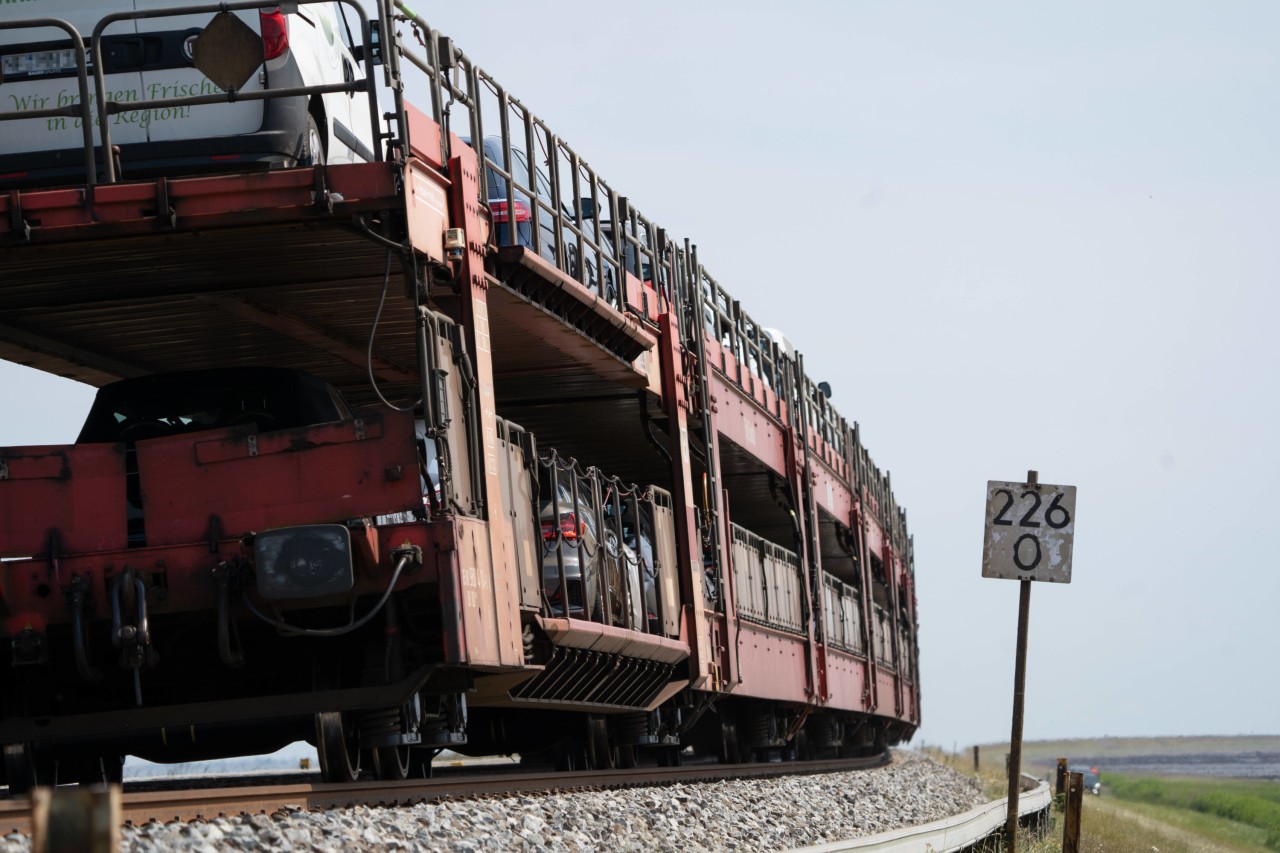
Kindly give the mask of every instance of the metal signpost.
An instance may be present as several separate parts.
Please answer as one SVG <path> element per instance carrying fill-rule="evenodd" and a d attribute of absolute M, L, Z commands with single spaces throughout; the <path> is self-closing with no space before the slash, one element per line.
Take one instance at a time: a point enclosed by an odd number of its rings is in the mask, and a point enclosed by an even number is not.
<path fill-rule="evenodd" d="M 982 577 L 1012 579 L 1021 581 L 1015 670 L 1013 712 L 1009 760 L 1008 812 L 1005 833 L 1005 851 L 1016 853 L 1028 620 L 1031 581 L 1069 583 L 1071 578 L 1071 557 L 1074 532 L 1076 487 L 1038 484 L 1038 472 L 1031 470 L 1025 483 L 988 481 Z"/>

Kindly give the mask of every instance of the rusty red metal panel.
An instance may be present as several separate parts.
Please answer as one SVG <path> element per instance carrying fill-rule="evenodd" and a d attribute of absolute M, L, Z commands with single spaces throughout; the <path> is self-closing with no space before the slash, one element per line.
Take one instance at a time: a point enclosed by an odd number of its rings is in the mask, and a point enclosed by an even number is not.
<path fill-rule="evenodd" d="M 868 516 L 866 519 L 866 549 L 868 553 L 873 554 L 878 558 L 882 557 L 886 546 L 886 538 L 874 516 Z"/>
<path fill-rule="evenodd" d="M 733 695 L 800 703 L 810 703 L 807 641 L 803 638 L 772 631 L 766 627 L 740 621 L 737 626 L 731 626 L 728 633 L 737 646 L 741 682 L 733 691 Z"/>
<path fill-rule="evenodd" d="M 0 565 L 0 583 L 4 601 L 15 615 L 34 617 L 48 624 L 63 624 L 71 619 L 66 597 L 62 592 L 76 576 L 85 584 L 89 600 L 104 608 L 110 600 L 108 590 L 109 581 L 130 566 L 143 578 L 166 589 L 163 597 L 148 598 L 148 610 L 154 615 L 188 612 L 209 612 L 218 605 L 211 571 L 221 561 L 235 555 L 249 558 L 253 549 L 234 539 L 223 539 L 213 553 L 205 540 L 185 545 L 133 548 L 64 557 L 55 569 L 44 559 L 8 561 Z M 393 525 L 371 532 L 372 539 L 367 546 L 356 531 L 352 542 L 357 551 L 371 550 L 382 558 L 375 572 L 366 563 L 356 574 L 355 594 L 379 594 L 385 587 L 390 570 L 387 555 L 395 548 L 409 543 L 424 548 L 426 566 L 405 571 L 396 588 L 401 589 L 437 581 L 435 562 L 430 556 L 437 551 L 434 529 L 452 530 L 452 521 L 410 523 Z M 286 609 L 311 606 L 307 601 L 290 604 Z M 444 541 L 452 542 L 451 532 Z"/>
<path fill-rule="evenodd" d="M 110 600 L 108 590 L 110 580 L 127 567 L 132 567 L 146 577 L 164 577 L 166 596 L 147 602 L 153 614 L 199 610 L 207 611 L 216 605 L 216 588 L 210 581 L 210 572 L 220 557 L 210 553 L 207 543 L 177 547 L 137 549 L 127 549 L 122 545 L 120 550 L 64 557 L 54 568 L 44 559 L 7 562 L 0 568 L 6 602 L 15 613 L 37 614 L 48 624 L 67 623 L 70 617 L 68 603 L 63 591 L 75 576 L 84 581 L 88 599 L 99 604 L 98 615 Z"/>
<path fill-rule="evenodd" d="M 853 509 L 853 494 L 848 485 L 839 478 L 837 474 L 824 464 L 818 463 L 811 466 L 814 477 L 814 494 L 817 504 L 831 516 L 845 523 L 850 519 Z"/>
<path fill-rule="evenodd" d="M 827 706 L 835 709 L 862 712 L 869 710 L 870 700 L 866 669 L 867 665 L 865 659 L 828 647 L 825 654 L 826 680 L 828 691 Z"/>
<path fill-rule="evenodd" d="M 440 599 L 444 624 L 445 663 L 492 667 L 518 667 L 524 664 L 517 598 L 510 586 L 516 579 L 508 573 L 496 571 L 490 558 L 489 525 L 477 519 L 455 517 L 430 527 L 437 574 L 440 582 Z"/>
<path fill-rule="evenodd" d="M 696 501 L 692 481 L 692 464 L 688 440 L 688 416 L 690 404 L 685 376 L 682 372 L 683 352 L 677 317 L 667 312 L 660 319 L 660 363 L 662 371 L 662 402 L 672 425 L 669 429 L 674 505 L 682 608 L 681 637 L 690 647 L 689 670 L 692 687 L 707 690 L 712 679 L 713 660 L 707 615 L 701 604 L 703 597 L 703 565 L 700 551 Z"/>
<path fill-rule="evenodd" d="M 234 212 L 245 214 L 247 207 L 279 219 L 295 216 L 299 210 L 327 209 L 323 198 L 316 198 L 315 191 L 320 187 L 338 195 L 341 199 L 332 199 L 336 212 L 360 209 L 398 207 L 402 204 L 397 193 L 399 178 L 396 167 L 389 163 L 362 163 L 180 180 L 169 182 L 169 193 L 180 222 L 189 217 L 220 216 Z M 226 224 L 239 224 L 240 220 L 228 220 Z M 316 170 L 320 170 L 321 179 L 318 183 Z"/>
<path fill-rule="evenodd" d="M 659 317 L 666 307 L 661 304 L 660 295 L 651 281 L 642 281 L 634 275 L 628 271 L 623 271 L 623 278 L 627 304 L 633 308 L 643 317 L 655 326 Z"/>
<path fill-rule="evenodd" d="M 815 432 L 809 432 L 810 444 L 814 457 L 818 460 L 842 473 L 843 464 L 838 455 L 822 435 Z"/>
<path fill-rule="evenodd" d="M 410 242 L 414 249 L 441 265 L 446 262 L 444 251 L 444 231 L 450 227 L 447 196 L 448 180 L 434 169 L 429 168 L 420 160 L 409 158 L 404 169 L 406 215 Z"/>
<path fill-rule="evenodd" d="M 723 371 L 724 367 L 724 351 L 718 341 L 709 337 L 705 337 L 705 353 L 707 362 L 709 366 Z"/>
<path fill-rule="evenodd" d="M 406 101 L 405 110 L 408 121 L 408 141 L 411 155 L 437 168 L 445 168 L 441 158 L 441 128 L 432 118 Z M 451 138 L 452 148 L 462 144 L 455 136 Z"/>
<path fill-rule="evenodd" d="M 736 642 L 728 638 L 738 611 L 737 568 L 734 563 L 733 537 L 729 493 L 727 489 L 722 489 L 721 514 L 722 529 L 721 531 L 722 541 L 725 545 L 722 550 L 722 567 L 725 580 L 724 599 L 725 614 L 717 617 L 723 628 L 718 634 L 722 638 L 725 679 L 731 691 L 741 680 L 741 663 Z"/>
<path fill-rule="evenodd" d="M 126 486 L 123 445 L 94 444 L 74 446 L 37 446 L 0 449 L 0 557 L 29 557 L 46 552 L 50 529 L 58 529 L 63 553 L 84 553 L 125 548 L 127 534 L 125 494 Z"/>
<path fill-rule="evenodd" d="M 209 540 L 211 515 L 218 515 L 223 533 L 234 537 L 250 531 L 296 524 L 330 522 L 413 509 L 423 504 L 411 414 L 387 412 L 357 420 L 261 434 L 240 427 L 137 442 L 137 456 L 148 545 L 164 545 Z"/>
<path fill-rule="evenodd" d="M 715 401 L 715 422 L 717 430 L 736 444 L 752 453 L 754 457 L 780 475 L 786 476 L 786 455 L 783 443 L 789 439 L 784 437 L 782 426 L 772 417 L 719 374 L 713 373 L 710 379 L 710 392 Z"/>
<path fill-rule="evenodd" d="M 878 697 L 898 697 L 898 679 L 894 673 L 882 667 L 877 667 L 875 679 Z M 900 713 L 900 707 L 888 707 L 888 703 L 886 702 L 876 709 L 878 714 L 892 716 Z"/>
<path fill-rule="evenodd" d="M 675 663 L 688 658 L 690 650 L 688 644 L 660 636 L 573 618 L 537 617 L 538 621 L 553 645 L 584 649 L 667 663 Z"/>
<path fill-rule="evenodd" d="M 479 162 L 473 148 L 455 144 L 449 164 L 451 222 L 463 228 L 465 239 L 459 272 L 462 324 L 473 366 L 477 395 L 482 484 L 485 515 L 492 523 L 469 519 L 458 519 L 458 583 L 454 600 L 463 606 L 464 653 L 473 664 L 519 666 L 524 663 L 520 610 L 519 577 L 515 543 L 507 511 L 500 470 L 494 374 L 488 299 L 488 280 L 484 264 L 487 247 L 479 239 L 486 227 L 479 205 Z"/>
<path fill-rule="evenodd" d="M 84 188 L 28 191 L 0 195 L 0 239 L 13 232 L 14 224 L 10 211 L 20 205 L 23 220 L 32 225 L 31 243 L 149 233 L 174 228 L 169 211 L 170 207 L 179 227 L 240 226 L 256 222 L 272 222 L 333 216 L 345 217 L 353 212 L 399 208 L 404 204 L 397 192 L 399 178 L 396 167 L 388 162 L 326 166 L 319 181 L 313 168 L 96 186 L 91 204 Z M 329 191 L 333 209 L 315 194 L 318 187 Z"/>

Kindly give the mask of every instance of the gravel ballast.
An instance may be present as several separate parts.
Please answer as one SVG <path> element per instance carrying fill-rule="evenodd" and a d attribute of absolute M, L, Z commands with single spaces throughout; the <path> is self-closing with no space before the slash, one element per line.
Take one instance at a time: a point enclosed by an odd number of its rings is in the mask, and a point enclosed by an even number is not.
<path fill-rule="evenodd" d="M 312 853 L 359 851 L 568 851 L 771 851 L 827 843 L 925 823 L 964 812 L 986 801 L 974 781 L 914 752 L 895 751 L 892 765 L 871 771 L 596 792 L 474 799 L 398 808 L 358 808 L 319 812 L 291 810 L 269 815 L 213 819 L 207 822 L 155 824 L 124 828 L 121 851 L 294 851 Z M 29 840 L 10 834 L 0 844 L 4 853 L 29 849 Z"/>

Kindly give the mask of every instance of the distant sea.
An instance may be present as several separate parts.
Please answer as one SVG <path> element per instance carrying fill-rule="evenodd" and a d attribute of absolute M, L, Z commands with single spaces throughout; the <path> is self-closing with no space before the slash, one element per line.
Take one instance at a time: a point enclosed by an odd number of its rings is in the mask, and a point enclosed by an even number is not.
<path fill-rule="evenodd" d="M 1071 767 L 1097 767 L 1104 780 L 1108 772 L 1133 775 L 1175 776 L 1200 776 L 1280 780 L 1280 752 L 1251 752 L 1235 754 L 1198 754 L 1093 758 L 1083 757 L 1071 759 Z"/>

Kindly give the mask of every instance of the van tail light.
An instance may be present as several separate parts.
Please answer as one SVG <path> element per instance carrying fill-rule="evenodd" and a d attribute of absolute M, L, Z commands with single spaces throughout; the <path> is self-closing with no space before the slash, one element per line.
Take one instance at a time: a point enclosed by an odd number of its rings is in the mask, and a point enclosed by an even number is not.
<path fill-rule="evenodd" d="M 281 12 L 279 7 L 259 10 L 261 35 L 263 44 L 263 55 L 265 60 L 272 60 L 284 54 L 289 48 L 289 41 L 288 22 L 286 16 Z"/>
<path fill-rule="evenodd" d="M 541 523 L 542 534 L 544 541 L 553 541 L 558 538 L 573 541 L 578 540 L 583 530 L 583 525 L 572 512 L 567 512 L 560 515 L 559 529 L 557 530 L 555 523 L 548 520 Z"/>
<path fill-rule="evenodd" d="M 491 201 L 490 206 L 493 223 L 505 223 L 509 221 L 508 202 L 504 201 Z M 516 200 L 514 204 L 514 213 L 516 222 L 530 222 L 532 218 L 530 207 L 524 201 Z"/>

